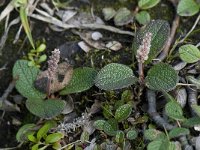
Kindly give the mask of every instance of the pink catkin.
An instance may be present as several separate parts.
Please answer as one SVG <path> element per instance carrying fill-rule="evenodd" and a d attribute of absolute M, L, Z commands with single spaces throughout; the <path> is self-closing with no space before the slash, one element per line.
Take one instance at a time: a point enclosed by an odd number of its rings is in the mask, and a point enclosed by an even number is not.
<path fill-rule="evenodd" d="M 138 62 L 140 63 L 144 63 L 148 58 L 149 50 L 150 52 L 151 43 L 152 33 L 148 32 L 149 33 L 146 33 L 142 41 L 141 45 L 140 45 L 138 50 L 137 51 L 136 57 Z"/>

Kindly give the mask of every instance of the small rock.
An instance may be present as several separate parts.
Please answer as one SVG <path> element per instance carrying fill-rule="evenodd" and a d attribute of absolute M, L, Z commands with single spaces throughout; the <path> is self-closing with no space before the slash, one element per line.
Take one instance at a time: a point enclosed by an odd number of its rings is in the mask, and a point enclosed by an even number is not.
<path fill-rule="evenodd" d="M 104 36 L 99 32 L 94 32 L 91 34 L 91 38 L 96 41 L 102 38 Z"/>
<path fill-rule="evenodd" d="M 187 93 L 185 88 L 181 88 L 177 90 L 176 95 L 177 102 L 181 105 L 182 108 L 184 108 L 187 102 Z"/>
<path fill-rule="evenodd" d="M 108 48 L 114 51 L 117 51 L 121 49 L 122 47 L 121 43 L 120 43 L 117 41 L 111 41 L 107 43 L 106 46 Z"/>
<path fill-rule="evenodd" d="M 81 49 L 87 53 L 91 50 L 91 47 L 90 47 L 83 41 L 79 42 L 78 44 Z"/>
<path fill-rule="evenodd" d="M 195 125 L 194 128 L 195 131 L 200 131 L 200 125 Z"/>
<path fill-rule="evenodd" d="M 77 14 L 77 11 L 71 10 L 64 10 L 66 11 L 61 10 L 56 13 L 56 14 L 61 18 L 64 23 L 65 21 L 65 23 Z"/>
<path fill-rule="evenodd" d="M 15 95 L 14 94 L 13 99 L 16 104 L 21 104 L 23 99 L 24 98 L 20 95 Z"/>

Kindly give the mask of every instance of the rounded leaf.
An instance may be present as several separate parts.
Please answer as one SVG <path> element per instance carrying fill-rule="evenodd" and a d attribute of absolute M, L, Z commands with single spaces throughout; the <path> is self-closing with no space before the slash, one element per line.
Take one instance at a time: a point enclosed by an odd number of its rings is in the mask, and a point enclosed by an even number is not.
<path fill-rule="evenodd" d="M 170 27 L 168 22 L 163 20 L 152 20 L 151 22 L 147 24 L 144 28 L 141 28 L 138 32 L 137 30 L 136 35 L 133 42 L 133 53 L 136 57 L 137 51 L 138 49 L 144 36 L 149 32 L 152 33 L 151 45 L 150 50 L 148 57 L 148 60 L 145 61 L 146 64 L 150 63 L 152 60 L 153 59 L 157 57 L 157 56 L 162 50 L 165 45 L 165 44 L 168 39 L 170 32 Z"/>
<path fill-rule="evenodd" d="M 115 119 L 119 122 L 120 122 L 128 118 L 131 113 L 132 110 L 132 106 L 129 104 L 125 104 L 121 106 L 116 110 L 115 115 Z"/>
<path fill-rule="evenodd" d="M 103 130 L 104 126 L 104 123 L 107 121 L 103 120 L 99 120 L 95 121 L 93 126 L 97 129 L 99 130 Z"/>
<path fill-rule="evenodd" d="M 114 17 L 114 22 L 116 26 L 122 26 L 127 24 L 133 21 L 133 15 L 130 10 L 126 9 L 128 8 L 122 7 L 124 8 L 120 8 L 116 13 Z"/>
<path fill-rule="evenodd" d="M 141 9 L 148 9 L 153 7 L 157 5 L 160 1 L 161 0 L 139 0 L 139 3 L 138 4 Z"/>
<path fill-rule="evenodd" d="M 175 88 L 178 81 L 178 77 L 177 73 L 170 65 L 162 63 L 161 63 L 154 65 L 148 72 L 146 80 L 147 81 L 147 85 L 150 89 L 154 90 L 163 91 L 169 91 Z"/>
<path fill-rule="evenodd" d="M 173 119 L 178 120 L 182 120 L 186 119 L 184 118 L 182 109 L 179 103 L 174 100 L 172 100 L 165 105 L 165 111 L 168 116 Z"/>
<path fill-rule="evenodd" d="M 111 125 L 113 124 L 110 124 L 110 123 L 106 121 L 104 124 L 103 130 L 107 135 L 111 136 L 115 136 L 117 132 L 118 131 L 114 129 L 116 128 Z"/>
<path fill-rule="evenodd" d="M 188 63 L 193 63 L 198 61 L 199 59 L 200 61 L 200 52 L 199 50 L 196 46 L 189 44 L 185 45 L 184 45 L 179 48 L 179 52 L 180 58 L 184 61 Z"/>
<path fill-rule="evenodd" d="M 65 101 L 54 99 L 42 100 L 44 99 L 28 99 L 26 102 L 26 106 L 29 111 L 35 115 L 42 118 L 51 118 L 56 116 L 60 114 L 61 114 L 61 113 L 64 109 L 65 105 Z"/>
<path fill-rule="evenodd" d="M 138 13 L 137 13 L 135 17 L 136 17 L 136 19 L 140 24 L 144 25 L 150 22 L 150 14 L 146 11 L 142 11 Z"/>
<path fill-rule="evenodd" d="M 47 60 L 47 56 L 48 55 L 44 54 L 40 56 L 38 61 L 39 63 L 43 62 Z"/>
<path fill-rule="evenodd" d="M 194 118 L 190 118 L 186 120 L 182 123 L 182 126 L 189 127 L 189 128 L 193 127 L 197 125 L 200 125 L 200 117 L 192 117 Z"/>
<path fill-rule="evenodd" d="M 138 135 L 137 131 L 133 129 L 132 129 L 128 131 L 126 135 L 127 139 L 132 140 L 136 139 Z"/>
<path fill-rule="evenodd" d="M 46 45 L 42 43 L 36 50 L 38 52 L 42 52 L 46 49 Z"/>
<path fill-rule="evenodd" d="M 192 16 L 199 12 L 199 7 L 197 3 L 193 0 L 180 0 L 177 8 L 177 13 L 181 16 Z"/>
<path fill-rule="evenodd" d="M 89 136 L 90 136 L 88 132 L 84 130 L 83 131 L 80 137 L 81 142 L 84 143 L 85 141 L 89 141 Z"/>
<path fill-rule="evenodd" d="M 199 118 L 200 116 L 200 106 L 195 104 L 191 105 L 191 106 L 193 110 L 197 115 Z"/>
<path fill-rule="evenodd" d="M 111 19 L 115 16 L 116 12 L 113 8 L 109 7 L 105 7 L 107 8 L 103 8 L 102 11 L 103 15 L 105 20 L 107 21 Z"/>
<path fill-rule="evenodd" d="M 169 141 L 163 140 L 156 140 L 152 141 L 152 142 L 148 144 L 147 149 L 148 150 L 163 150 L 168 149 L 169 145 Z"/>
<path fill-rule="evenodd" d="M 93 86 L 94 84 L 94 80 L 96 76 L 97 73 L 95 69 L 87 67 L 82 67 L 84 68 L 78 68 L 74 70 L 71 81 L 69 83 L 60 93 L 62 95 L 66 95 L 72 93 L 76 93 L 81 92 L 87 90 Z"/>
<path fill-rule="evenodd" d="M 34 82 L 36 79 L 39 72 L 39 70 L 38 68 L 33 66 L 31 67 L 28 66 L 28 64 L 29 62 L 25 60 L 17 60 L 13 68 L 13 78 L 16 79 L 16 83 L 15 86 L 19 93 L 21 93 L 24 97 L 32 99 L 46 98 L 46 94 L 44 94 L 40 92 L 34 88 Z"/>
<path fill-rule="evenodd" d="M 118 143 L 123 143 L 125 139 L 124 136 L 125 138 L 124 132 L 122 131 L 117 131 L 116 135 L 115 136 L 115 141 Z"/>
<path fill-rule="evenodd" d="M 190 134 L 190 133 L 189 129 L 185 128 L 176 128 L 172 129 L 169 133 L 169 138 L 177 138 L 177 137 Z"/>
<path fill-rule="evenodd" d="M 97 75 L 95 81 L 95 85 L 99 88 L 105 90 L 110 90 L 121 89 L 125 87 L 127 87 L 135 83 L 136 81 L 136 77 L 134 77 L 133 71 L 129 67 L 122 64 L 112 63 L 111 63 L 102 68 L 98 74 Z"/>
<path fill-rule="evenodd" d="M 152 141 L 158 138 L 160 134 L 161 136 L 162 132 L 158 130 L 154 129 L 148 129 L 144 131 L 144 136 L 146 140 L 148 140 Z"/>
<path fill-rule="evenodd" d="M 53 134 L 49 134 L 45 139 L 45 142 L 48 143 L 54 143 L 58 141 L 64 137 L 64 134 L 62 133 L 51 133 Z"/>

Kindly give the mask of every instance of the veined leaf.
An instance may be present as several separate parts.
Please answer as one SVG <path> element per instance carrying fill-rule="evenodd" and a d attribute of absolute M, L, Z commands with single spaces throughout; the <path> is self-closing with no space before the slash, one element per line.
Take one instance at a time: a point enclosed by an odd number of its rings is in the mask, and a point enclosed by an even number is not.
<path fill-rule="evenodd" d="M 28 99 L 26 102 L 26 106 L 30 112 L 39 117 L 44 118 L 50 118 L 54 117 L 58 115 L 64 110 L 66 102 L 61 100 L 55 99 L 50 99 L 46 100 L 40 99 Z"/>
<path fill-rule="evenodd" d="M 46 97 L 46 95 L 45 94 L 40 92 L 34 88 L 34 81 L 35 81 L 40 70 L 36 67 L 29 67 L 28 65 L 28 61 L 24 60 L 19 60 L 14 64 L 13 71 L 13 77 L 16 81 L 16 85 L 15 86 L 19 93 L 20 93 L 25 97 L 31 99 L 42 99 Z"/>
<path fill-rule="evenodd" d="M 170 28 L 169 23 L 163 20 L 152 20 L 151 22 L 147 24 L 144 28 L 142 28 L 137 32 L 133 42 L 133 53 L 135 57 L 137 53 L 137 51 L 144 37 L 148 32 L 152 33 L 152 37 L 150 51 L 148 56 L 148 60 L 145 61 L 146 64 L 150 63 L 162 50 L 169 36 L 170 30 Z"/>
<path fill-rule="evenodd" d="M 90 88 L 94 85 L 94 82 L 97 72 L 95 69 L 87 67 L 82 67 L 84 68 L 79 68 L 75 69 L 73 73 L 72 78 L 69 83 L 60 93 L 62 95 L 66 95 L 72 93 L 76 93 L 84 91 Z"/>
<path fill-rule="evenodd" d="M 111 63 L 102 68 L 98 74 L 97 75 L 95 81 L 95 85 L 101 89 L 105 90 L 109 90 L 122 89 L 122 88 L 127 87 L 135 83 L 137 80 L 133 73 L 133 72 L 129 67 L 122 64 L 112 63 Z"/>
<path fill-rule="evenodd" d="M 164 63 L 160 63 L 155 65 L 148 71 L 146 79 L 146 83 L 149 88 L 153 90 L 164 91 L 169 91 L 175 88 L 176 85 L 178 81 L 178 77 L 177 72 L 169 65 Z"/>
<path fill-rule="evenodd" d="M 197 3 L 193 0 L 180 0 L 177 8 L 177 13 L 181 16 L 192 16 L 199 12 L 199 7 Z"/>

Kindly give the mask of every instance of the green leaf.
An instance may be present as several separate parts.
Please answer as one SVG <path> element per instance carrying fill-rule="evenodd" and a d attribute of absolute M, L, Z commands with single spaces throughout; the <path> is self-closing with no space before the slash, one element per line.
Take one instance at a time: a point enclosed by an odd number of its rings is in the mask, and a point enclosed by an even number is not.
<path fill-rule="evenodd" d="M 24 97 L 32 99 L 42 99 L 46 97 L 46 95 L 38 91 L 34 88 L 34 82 L 36 79 L 39 72 L 39 69 L 35 67 L 29 67 L 28 65 L 28 61 L 24 60 L 17 60 L 13 68 L 13 78 L 16 79 L 16 84 L 15 86 L 19 93 L 21 93 Z"/>
<path fill-rule="evenodd" d="M 16 138 L 18 142 L 22 142 L 26 141 L 29 134 L 33 133 L 33 128 L 37 125 L 33 124 L 26 124 L 22 126 L 18 131 L 16 135 Z"/>
<path fill-rule="evenodd" d="M 133 94 L 131 90 L 126 90 L 122 93 L 121 98 L 121 100 L 125 102 L 133 101 L 132 100 L 133 96 Z"/>
<path fill-rule="evenodd" d="M 115 118 L 118 122 L 122 122 L 124 120 L 128 118 L 131 113 L 132 109 L 132 106 L 129 104 L 125 104 L 121 106 L 116 110 L 115 114 Z"/>
<path fill-rule="evenodd" d="M 31 148 L 31 150 L 39 150 L 39 145 L 41 144 L 34 144 Z"/>
<path fill-rule="evenodd" d="M 117 131 L 119 129 L 117 120 L 114 118 L 112 118 L 107 121 L 110 125 L 111 125 L 113 129 Z"/>
<path fill-rule="evenodd" d="M 193 110 L 194 110 L 198 117 L 200 117 L 200 106 L 194 104 L 192 105 L 191 106 Z"/>
<path fill-rule="evenodd" d="M 56 126 L 56 122 L 52 120 L 53 121 L 48 121 L 38 130 L 37 135 L 37 140 L 40 141 L 42 137 L 45 137 L 50 129 Z"/>
<path fill-rule="evenodd" d="M 138 134 L 136 130 L 132 129 L 128 131 L 126 135 L 126 138 L 130 140 L 133 140 L 137 138 Z"/>
<path fill-rule="evenodd" d="M 176 143 L 174 142 L 169 142 L 169 146 L 168 150 L 177 150 L 177 149 L 181 150 L 181 147 L 177 147 Z"/>
<path fill-rule="evenodd" d="M 33 135 L 36 133 L 32 132 L 34 133 L 28 135 L 28 140 L 34 143 L 37 143 L 37 140 L 35 136 Z"/>
<path fill-rule="evenodd" d="M 169 133 L 169 138 L 171 139 L 172 138 L 176 138 L 183 135 L 187 135 L 191 133 L 190 132 L 189 129 L 185 128 L 180 128 L 179 127 L 172 129 Z"/>
<path fill-rule="evenodd" d="M 180 0 L 177 8 L 177 13 L 181 16 L 192 16 L 198 13 L 199 11 L 199 7 L 197 3 L 193 0 Z"/>
<path fill-rule="evenodd" d="M 104 123 L 104 127 L 103 128 L 105 133 L 110 136 L 115 136 L 117 132 L 117 130 L 115 130 L 115 127 L 107 121 Z"/>
<path fill-rule="evenodd" d="M 148 9 L 153 7 L 157 5 L 160 1 L 161 0 L 139 0 L 139 3 L 138 4 L 141 9 Z"/>
<path fill-rule="evenodd" d="M 174 100 L 172 100 L 168 102 L 165 106 L 165 110 L 167 115 L 171 118 L 177 120 L 183 121 L 185 118 L 184 118 L 182 109 L 179 103 Z"/>
<path fill-rule="evenodd" d="M 129 10 L 125 7 L 121 7 L 116 13 L 114 17 L 114 22 L 116 26 L 122 26 L 131 22 L 132 22 L 133 18 L 133 15 L 130 10 Z"/>
<path fill-rule="evenodd" d="M 200 117 L 192 117 L 194 118 L 190 118 L 186 120 L 182 123 L 182 126 L 189 127 L 191 127 L 189 128 L 193 127 L 197 125 L 200 125 Z"/>
<path fill-rule="evenodd" d="M 61 100 L 55 99 L 50 99 L 46 100 L 38 99 L 28 99 L 26 102 L 26 106 L 29 111 L 35 115 L 42 118 L 50 118 L 54 117 L 58 115 L 64 110 L 66 102 Z"/>
<path fill-rule="evenodd" d="M 93 125 L 96 129 L 101 130 L 103 130 L 104 126 L 104 123 L 107 121 L 103 120 L 99 120 L 95 121 Z"/>
<path fill-rule="evenodd" d="M 116 135 L 115 136 L 115 141 L 118 143 L 123 143 L 125 139 L 124 136 L 125 138 L 124 132 L 122 131 L 117 131 Z"/>
<path fill-rule="evenodd" d="M 72 93 L 76 93 L 81 92 L 87 90 L 93 86 L 94 84 L 94 80 L 96 76 L 97 73 L 95 69 L 87 67 L 82 67 L 84 68 L 78 68 L 74 70 L 72 78 L 70 82 L 60 93 L 62 95 L 66 95 Z"/>
<path fill-rule="evenodd" d="M 111 63 L 102 68 L 98 74 L 95 80 L 95 85 L 99 88 L 105 90 L 110 90 L 121 89 L 125 87 L 127 87 L 135 83 L 136 81 L 136 77 L 134 75 L 132 70 L 127 66 L 122 64 L 112 63 Z"/>
<path fill-rule="evenodd" d="M 54 143 L 58 141 L 64 137 L 64 134 L 62 133 L 54 133 L 50 134 L 46 137 L 45 142 L 48 143 Z"/>
<path fill-rule="evenodd" d="M 152 141 L 152 142 L 148 144 L 147 149 L 148 150 L 167 150 L 169 146 L 169 141 L 165 140 L 154 140 L 156 141 Z"/>
<path fill-rule="evenodd" d="M 148 71 L 146 79 L 147 85 L 150 89 L 154 90 L 163 91 L 169 91 L 175 88 L 178 81 L 178 77 L 177 73 L 170 65 L 162 63 L 160 63 L 155 65 Z"/>
<path fill-rule="evenodd" d="M 42 52 L 46 49 L 46 45 L 42 43 L 43 44 L 39 44 L 41 45 L 35 50 L 38 52 Z"/>
<path fill-rule="evenodd" d="M 89 136 L 90 136 L 88 132 L 84 130 L 83 131 L 80 138 L 81 142 L 84 143 L 85 141 L 89 141 Z"/>
<path fill-rule="evenodd" d="M 200 52 L 199 50 L 196 46 L 189 44 L 185 45 L 184 45 L 179 48 L 179 54 L 181 59 L 187 63 L 193 63 L 198 61 L 199 59 L 200 61 Z"/>
<path fill-rule="evenodd" d="M 58 142 L 54 142 L 56 143 L 53 143 L 52 148 L 56 150 L 61 149 L 62 145 Z"/>
<path fill-rule="evenodd" d="M 147 140 L 154 141 L 152 140 L 158 139 L 158 137 L 162 134 L 164 134 L 160 131 L 155 129 L 148 129 L 144 131 L 144 136 L 146 140 Z"/>
<path fill-rule="evenodd" d="M 28 21 L 26 10 L 26 7 L 25 6 L 21 6 L 20 9 L 20 18 L 24 29 L 28 38 L 30 43 L 31 43 L 31 46 L 35 49 L 34 43 L 33 40 L 31 33 L 30 27 Z"/>
<path fill-rule="evenodd" d="M 40 56 L 38 61 L 39 63 L 43 62 L 47 60 L 47 56 L 48 55 L 44 54 Z"/>
<path fill-rule="evenodd" d="M 138 13 L 137 13 L 135 17 L 136 17 L 136 19 L 139 23 L 140 24 L 144 25 L 150 22 L 150 14 L 146 11 L 142 11 Z"/>
<path fill-rule="evenodd" d="M 145 61 L 146 64 L 150 63 L 162 50 L 165 44 L 168 39 L 170 32 L 170 27 L 168 22 L 163 20 L 153 20 L 144 27 L 146 28 L 141 28 L 137 33 L 136 31 L 136 35 L 133 42 L 133 53 L 135 57 L 138 49 L 144 36 L 149 32 L 152 33 L 152 37 L 150 51 L 148 56 L 148 60 Z"/>
<path fill-rule="evenodd" d="M 109 119 L 114 116 L 112 112 L 113 108 L 114 107 L 108 104 L 104 104 L 102 107 L 103 111 L 103 114 L 105 118 Z"/>

